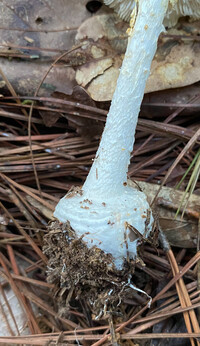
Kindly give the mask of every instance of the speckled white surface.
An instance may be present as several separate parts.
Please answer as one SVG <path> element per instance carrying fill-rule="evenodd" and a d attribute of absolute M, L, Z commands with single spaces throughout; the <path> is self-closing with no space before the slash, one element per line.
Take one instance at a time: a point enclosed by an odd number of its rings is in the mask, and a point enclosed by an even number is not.
<path fill-rule="evenodd" d="M 102 137 L 101 142 L 91 169 L 82 190 L 82 194 L 70 195 L 62 199 L 57 205 L 54 216 L 62 222 L 69 221 L 78 236 L 82 235 L 89 246 L 96 245 L 107 253 L 111 253 L 114 257 L 116 266 L 120 269 L 127 256 L 127 251 L 132 259 L 136 256 L 136 241 L 131 241 L 132 236 L 126 225 L 126 221 L 142 234 L 148 235 L 153 219 L 151 215 L 148 227 L 144 228 L 149 207 L 144 194 L 127 186 L 127 174 L 131 151 L 133 147 L 135 131 L 146 82 L 150 71 L 150 66 L 156 50 L 158 37 L 163 28 L 163 20 L 168 4 L 168 0 L 140 0 L 139 10 L 135 26 L 128 43 L 127 49 L 120 73 Z"/>
<path fill-rule="evenodd" d="M 168 0 L 154 0 L 148 1 L 144 0 L 140 0 L 139 10 L 132 37 L 130 37 L 118 80 L 102 137 L 95 159 L 84 186 L 84 190 L 88 191 L 92 189 L 94 193 L 102 196 L 109 195 L 111 190 L 113 195 L 119 195 L 123 190 L 123 183 L 127 181 L 127 173 L 134 142 L 134 136 L 141 104 L 143 98 L 146 82 L 150 72 L 151 63 L 155 54 L 159 35 L 163 28 L 162 22 L 167 8 Z"/>
<path fill-rule="evenodd" d="M 78 237 L 84 235 L 83 239 L 87 244 L 89 248 L 95 245 L 106 253 L 111 253 L 115 260 L 115 264 L 118 268 L 122 267 L 124 261 L 127 257 L 131 258 L 135 258 L 137 252 L 136 250 L 137 240 L 135 240 L 135 233 L 128 228 L 126 223 L 132 225 L 143 235 L 145 231 L 145 222 L 149 223 L 146 227 L 146 236 L 148 235 L 151 229 L 151 225 L 153 220 L 152 215 L 148 221 L 148 207 L 149 209 L 145 194 L 130 187 L 125 187 L 122 195 L 113 199 L 112 197 L 103 199 L 97 196 L 93 198 L 85 193 L 81 194 L 77 193 L 70 198 L 70 193 L 60 200 L 53 215 L 62 222 L 70 221 L 71 227 L 75 230 Z"/>

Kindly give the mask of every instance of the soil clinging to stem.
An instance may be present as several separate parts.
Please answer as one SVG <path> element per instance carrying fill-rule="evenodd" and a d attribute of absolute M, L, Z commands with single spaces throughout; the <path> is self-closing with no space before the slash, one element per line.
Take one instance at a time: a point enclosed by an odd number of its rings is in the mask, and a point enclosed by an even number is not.
<path fill-rule="evenodd" d="M 108 312 L 115 314 L 120 312 L 120 304 L 124 298 L 133 298 L 133 284 L 131 284 L 131 278 L 134 271 L 134 261 L 126 261 L 123 270 L 117 270 L 113 262 L 113 258 L 111 254 L 107 254 L 95 246 L 89 249 L 86 244 L 81 238 L 77 238 L 69 223 L 63 224 L 57 221 L 53 221 L 49 224 L 48 231 L 44 238 L 44 243 L 43 252 L 47 255 L 48 259 L 47 276 L 48 282 L 53 283 L 60 288 L 57 292 L 57 299 L 59 307 L 59 311 L 66 312 L 69 307 L 70 302 L 76 300 L 87 302 L 95 319 L 102 318 Z M 63 288 L 65 293 L 63 295 Z"/>

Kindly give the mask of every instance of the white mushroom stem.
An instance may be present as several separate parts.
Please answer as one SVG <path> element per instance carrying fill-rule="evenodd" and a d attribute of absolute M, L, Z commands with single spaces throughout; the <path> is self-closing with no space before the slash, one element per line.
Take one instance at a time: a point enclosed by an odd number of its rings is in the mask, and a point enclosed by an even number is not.
<path fill-rule="evenodd" d="M 156 50 L 158 37 L 163 28 L 163 21 L 168 5 L 168 0 L 138 0 L 138 12 L 134 28 L 131 30 L 127 49 L 120 73 L 100 145 L 90 172 L 81 191 L 77 193 L 69 193 L 57 205 L 54 216 L 62 222 L 69 221 L 78 236 L 82 235 L 89 248 L 95 245 L 107 253 L 111 253 L 117 268 L 121 269 L 126 258 L 135 258 L 137 253 L 138 232 L 146 238 L 149 234 L 153 220 L 145 195 L 141 192 L 127 186 L 127 173 L 130 160 L 130 155 L 133 148 L 134 138 L 140 107 L 144 93 L 145 86 L 150 70 L 151 63 Z"/>
<path fill-rule="evenodd" d="M 168 0 L 139 0 L 139 10 L 134 28 L 130 34 L 129 41 L 114 94 L 99 148 L 96 154 L 96 157 L 86 181 L 83 187 L 84 191 L 100 195 L 104 197 L 110 194 L 111 186 L 113 196 L 123 192 L 123 183 L 127 181 L 127 173 L 134 142 L 134 136 L 140 108 L 144 93 L 146 82 L 150 72 L 151 63 L 155 54 L 158 38 L 163 28 L 163 21 L 168 5 Z"/>
<path fill-rule="evenodd" d="M 165 16 L 164 23 L 166 27 L 171 27 L 177 24 L 178 20 L 180 17 L 189 16 L 193 20 L 198 20 L 200 17 L 200 0 L 171 0 L 169 3 L 168 9 Z M 136 4 L 137 0 L 104 0 L 104 3 L 114 9 L 117 14 L 123 19 L 129 22 L 131 13 L 132 12 Z"/>

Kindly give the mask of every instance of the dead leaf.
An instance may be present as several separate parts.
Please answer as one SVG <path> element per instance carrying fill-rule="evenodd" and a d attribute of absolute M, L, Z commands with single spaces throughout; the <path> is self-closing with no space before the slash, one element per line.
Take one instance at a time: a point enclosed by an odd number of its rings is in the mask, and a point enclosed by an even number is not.
<path fill-rule="evenodd" d="M 47 112 L 45 111 L 40 110 L 39 112 L 42 118 L 45 125 L 45 126 L 50 127 L 54 126 L 57 121 L 60 117 L 60 114 L 56 112 L 50 111 Z"/>
<path fill-rule="evenodd" d="M 115 15 L 101 15 L 86 20 L 80 27 L 77 33 L 76 39 L 83 42 L 83 46 L 86 56 L 91 56 L 95 46 L 101 49 L 101 56 L 97 58 L 94 54 L 93 59 L 87 60 L 76 72 L 76 81 L 88 91 L 92 98 L 96 101 L 107 101 L 112 99 L 113 94 L 119 73 L 119 69 L 123 60 L 123 54 L 125 51 L 127 41 L 126 34 L 127 24 L 123 22 Z M 197 36 L 200 32 L 200 22 L 184 25 L 184 21 L 181 26 L 168 30 L 167 35 L 160 38 L 156 55 L 152 63 L 151 72 L 145 90 L 146 93 L 161 90 L 180 87 L 192 84 L 200 80 L 200 61 L 199 57 L 200 43 L 188 35 L 195 33 Z M 186 37 L 186 39 L 181 39 L 181 37 Z"/>
<path fill-rule="evenodd" d="M 0 336 L 8 336 L 19 335 L 23 335 L 31 333 L 27 322 L 27 316 L 25 312 L 24 308 L 20 301 L 17 297 L 16 292 L 15 293 L 8 282 L 9 281 L 6 275 L 5 276 L 1 269 L 0 276 L 0 322 L 1 320 L 0 327 Z M 16 258 L 17 266 L 24 269 L 24 270 L 28 267 L 27 262 L 19 258 Z M 36 305 L 32 304 L 32 308 L 35 315 L 38 315 L 38 309 Z M 20 283 L 17 282 L 16 285 L 21 288 Z"/>
<path fill-rule="evenodd" d="M 112 59 L 108 58 L 106 59 L 100 60 L 97 65 L 95 62 L 91 62 L 89 65 L 89 70 L 87 65 L 85 65 L 79 69 L 77 71 L 76 76 L 76 80 L 78 84 L 84 87 L 88 86 L 87 85 L 92 79 L 97 77 L 98 76 L 103 74 L 107 69 L 111 67 L 113 62 Z"/>
<path fill-rule="evenodd" d="M 13 86 L 16 92 L 21 95 L 33 95 L 42 78 L 47 71 L 52 62 L 64 51 L 70 50 L 75 43 L 75 37 L 77 30 L 81 23 L 92 15 L 86 8 L 87 0 L 77 0 L 69 1 L 59 0 L 55 1 L 51 0 L 46 1 L 42 0 L 32 0 L 28 1 L 16 0 L 12 0 L 8 2 L 4 1 L 0 2 L 0 27 L 1 35 L 0 58 L 0 65 L 4 73 Z M 43 95 L 49 95 L 56 90 L 68 93 L 72 93 L 72 89 L 75 84 L 74 71 L 70 64 L 60 65 L 53 69 L 44 82 L 41 93 Z"/>
<path fill-rule="evenodd" d="M 1 290 L 4 290 L 4 294 L 6 297 L 12 311 L 18 327 L 19 332 L 22 333 L 23 331 L 28 332 L 26 322 L 27 322 L 27 318 L 16 296 L 13 291 L 10 287 L 5 288 Z M 0 294 L 0 318 L 1 322 L 0 329 L 0 334 L 1 336 L 16 335 L 17 333 L 16 327 L 14 323 L 11 315 L 5 300 L 2 294 Z"/>
<path fill-rule="evenodd" d="M 200 91 L 198 83 L 195 85 L 189 85 L 185 87 L 179 88 L 170 89 L 149 93 L 144 96 L 141 111 L 140 113 L 142 117 L 148 118 L 152 118 L 152 113 L 154 118 L 162 116 L 166 117 L 170 115 L 176 109 L 173 107 L 171 107 L 171 104 L 184 104 L 191 103 L 191 99 L 199 95 L 199 97 L 196 101 L 192 101 L 192 103 L 199 103 L 200 99 Z M 200 111 L 198 110 L 200 109 L 190 106 L 181 111 L 182 116 L 194 114 Z M 153 105 L 156 104 L 158 105 Z"/>
<path fill-rule="evenodd" d="M 159 197 L 158 203 L 155 208 L 158 215 L 160 227 L 162 229 L 171 245 L 183 248 L 195 248 L 197 244 L 198 218 L 191 215 L 200 215 L 200 196 L 193 194 L 189 200 L 188 207 L 189 215 L 185 215 L 183 219 L 179 215 L 175 220 L 175 215 L 178 208 L 184 192 L 167 187 L 163 187 L 160 192 L 158 197 Z M 149 203 L 151 204 L 158 189 L 159 189 L 159 185 L 153 184 L 137 181 L 136 184 L 132 181 L 129 181 L 130 185 L 136 188 L 140 187 L 140 188 L 146 195 Z"/>
<path fill-rule="evenodd" d="M 89 119 L 78 116 L 72 107 L 67 106 L 68 113 L 63 113 L 62 116 L 68 119 L 69 125 L 71 127 L 76 129 L 77 133 L 81 135 L 87 142 L 88 138 L 91 142 L 91 139 L 97 136 L 101 135 L 104 125 L 102 122 L 91 119 Z M 79 86 L 75 86 L 72 95 L 67 95 L 63 93 L 60 93 L 56 92 L 52 94 L 53 97 L 75 102 L 79 102 L 82 104 L 90 106 L 95 107 L 95 103 L 88 94 L 83 88 Z M 52 122 L 54 118 L 54 123 L 57 121 L 58 113 L 55 113 L 55 118 L 53 115 L 53 111 L 51 116 Z M 44 113 L 43 117 L 44 119 L 44 115 L 47 122 L 49 118 L 49 112 L 45 115 Z M 70 110 L 71 112 L 73 114 L 70 114 Z M 62 107 L 65 108 L 65 106 Z"/>

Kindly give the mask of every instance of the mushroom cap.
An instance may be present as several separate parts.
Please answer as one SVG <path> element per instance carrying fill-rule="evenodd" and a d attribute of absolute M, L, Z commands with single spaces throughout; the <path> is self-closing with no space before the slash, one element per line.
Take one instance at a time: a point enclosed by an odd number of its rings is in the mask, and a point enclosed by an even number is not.
<path fill-rule="evenodd" d="M 185 16 L 189 16 L 194 20 L 200 19 L 200 0 L 176 0 L 178 1 L 173 2 L 173 6 L 169 1 L 169 5 L 168 10 L 165 17 L 164 24 L 167 27 L 171 27 L 175 25 L 178 21 L 179 18 Z M 114 9 L 122 19 L 128 21 L 130 20 L 130 16 L 135 6 L 135 0 L 104 0 L 104 3 Z"/>

